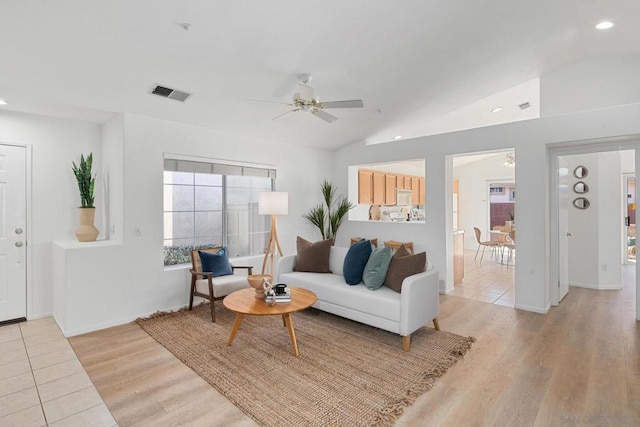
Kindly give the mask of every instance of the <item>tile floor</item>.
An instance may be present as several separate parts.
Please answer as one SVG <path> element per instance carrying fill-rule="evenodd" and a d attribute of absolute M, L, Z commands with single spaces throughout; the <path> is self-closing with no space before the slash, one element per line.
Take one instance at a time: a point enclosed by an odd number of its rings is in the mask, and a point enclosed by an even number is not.
<path fill-rule="evenodd" d="M 488 250 L 485 254 L 484 258 L 481 263 L 479 254 L 478 259 L 474 260 L 475 252 L 475 248 L 472 250 L 464 250 L 465 264 L 465 274 L 461 285 L 455 286 L 454 290 L 448 294 L 451 295 L 509 307 L 514 307 L 515 295 L 515 269 L 513 265 L 506 266 L 497 262 L 490 254 Z"/>
<path fill-rule="evenodd" d="M 83 427 L 87 426 L 106 427 L 116 426 L 117 424 L 77 358 L 75 353 L 52 317 L 16 324 L 0 326 L 0 426 L 5 427 L 16 426 L 23 427 L 50 426 Z"/>

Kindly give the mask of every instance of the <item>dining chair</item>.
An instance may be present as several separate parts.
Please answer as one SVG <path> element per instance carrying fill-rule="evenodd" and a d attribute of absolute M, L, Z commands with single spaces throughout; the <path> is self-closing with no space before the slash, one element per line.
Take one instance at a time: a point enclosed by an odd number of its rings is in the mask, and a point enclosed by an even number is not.
<path fill-rule="evenodd" d="M 480 263 L 482 262 L 485 250 L 488 246 L 490 248 L 494 257 L 496 256 L 496 250 L 503 245 L 498 241 L 490 241 L 492 240 L 484 241 L 481 238 L 481 232 L 479 228 L 475 227 L 474 228 L 475 235 L 478 246 L 474 259 L 476 260 L 480 249 L 482 246 L 482 253 Z"/>
<path fill-rule="evenodd" d="M 509 260 L 513 258 L 513 252 L 515 249 L 515 230 L 511 230 L 513 231 L 510 231 L 505 243 L 503 244 L 502 245 L 502 263 L 504 263 L 504 251 L 506 248 L 507 252 L 507 258 L 506 265 L 508 270 L 509 264 Z"/>

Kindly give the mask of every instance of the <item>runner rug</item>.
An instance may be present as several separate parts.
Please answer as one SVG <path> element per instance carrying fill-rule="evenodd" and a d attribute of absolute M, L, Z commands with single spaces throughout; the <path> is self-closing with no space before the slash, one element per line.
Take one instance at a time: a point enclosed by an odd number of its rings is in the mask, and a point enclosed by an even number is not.
<path fill-rule="evenodd" d="M 293 356 L 289 335 L 280 316 L 246 316 L 231 347 L 226 345 L 235 315 L 220 305 L 216 307 L 216 323 L 211 322 L 209 304 L 202 304 L 193 310 L 159 314 L 136 321 L 144 330 L 260 425 L 269 426 L 391 425 L 419 396 L 431 388 L 440 376 L 470 349 L 474 338 L 461 336 L 425 326 L 412 334 L 410 353 L 402 351 L 401 339 L 398 335 L 313 309 L 293 314 L 293 322 L 300 354 L 297 358 Z"/>

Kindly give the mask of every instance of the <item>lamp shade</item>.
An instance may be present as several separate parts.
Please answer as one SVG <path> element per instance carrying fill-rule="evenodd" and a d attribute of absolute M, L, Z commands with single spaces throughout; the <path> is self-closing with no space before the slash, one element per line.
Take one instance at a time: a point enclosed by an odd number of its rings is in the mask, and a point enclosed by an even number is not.
<path fill-rule="evenodd" d="M 288 192 L 261 192 L 259 200 L 259 215 L 288 215 Z"/>

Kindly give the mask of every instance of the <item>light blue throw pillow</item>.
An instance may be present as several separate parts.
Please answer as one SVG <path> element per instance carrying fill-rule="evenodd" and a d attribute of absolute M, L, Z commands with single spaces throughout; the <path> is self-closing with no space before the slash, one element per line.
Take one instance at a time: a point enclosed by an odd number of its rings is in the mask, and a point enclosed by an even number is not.
<path fill-rule="evenodd" d="M 366 265 L 372 252 L 371 243 L 368 239 L 362 239 L 350 247 L 345 257 L 343 267 L 343 273 L 346 283 L 350 285 L 357 285 L 362 281 L 363 273 Z"/>
<path fill-rule="evenodd" d="M 363 276 L 363 281 L 366 287 L 371 290 L 377 290 L 383 285 L 392 256 L 391 246 L 382 246 L 384 247 L 375 249 L 371 254 L 364 269 Z"/>
<path fill-rule="evenodd" d="M 234 274 L 233 273 L 229 260 L 227 251 L 225 247 L 223 247 L 215 253 L 206 252 L 202 251 L 198 251 L 200 257 L 202 269 L 203 272 L 212 272 L 214 277 Z"/>

